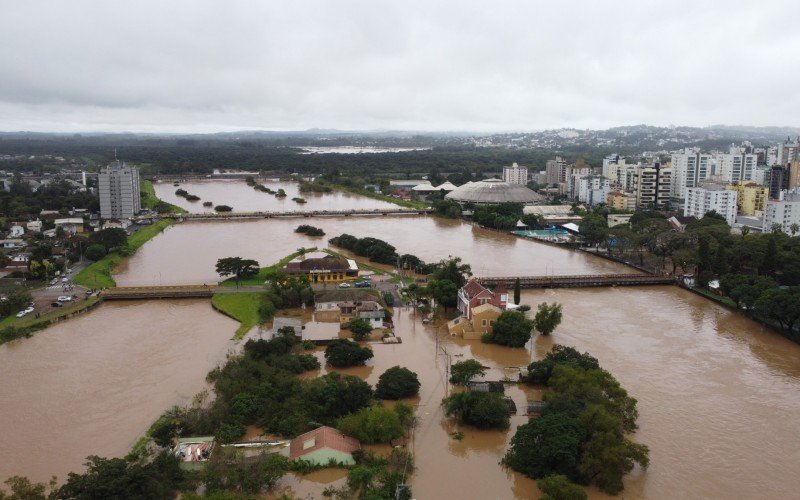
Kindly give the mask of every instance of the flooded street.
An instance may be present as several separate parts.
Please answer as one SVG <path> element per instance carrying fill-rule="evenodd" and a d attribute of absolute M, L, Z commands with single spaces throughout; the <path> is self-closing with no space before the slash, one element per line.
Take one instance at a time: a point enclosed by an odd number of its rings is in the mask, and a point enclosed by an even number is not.
<path fill-rule="evenodd" d="M 512 416 L 512 428 L 502 433 L 457 426 L 444 417 L 439 403 L 448 390 L 445 363 L 474 358 L 490 368 L 487 379 L 516 378 L 517 368 L 543 356 L 555 342 L 592 353 L 639 402 L 640 428 L 634 439 L 650 446 L 650 468 L 628 474 L 622 498 L 795 498 L 800 459 L 798 420 L 800 413 L 800 346 L 727 309 L 673 286 L 523 291 L 523 302 L 534 307 L 542 301 L 563 303 L 564 320 L 551 337 L 537 337 L 528 349 L 513 349 L 450 338 L 431 325 L 423 325 L 410 308 L 395 308 L 396 332 L 403 344 L 373 346 L 376 356 L 365 366 L 340 371 L 364 377 L 373 386 L 385 370 L 398 364 L 419 373 L 422 393 L 408 402 L 416 406 L 419 422 L 412 439 L 417 469 L 410 480 L 415 498 L 529 498 L 537 496 L 536 482 L 498 466 L 517 425 L 527 422 L 527 416 Z M 159 414 L 173 404 L 186 401 L 204 387 L 204 375 L 223 358 L 236 323 L 212 311 L 206 300 L 104 304 L 96 311 L 0 347 L 0 446 L 13 460 L 0 460 L 0 477 L 22 473 L 41 481 L 77 468 L 88 454 L 122 456 Z M 344 233 L 384 239 L 404 252 L 432 262 L 451 255 L 461 256 L 479 276 L 631 272 L 626 268 L 599 258 L 482 229 L 458 221 L 412 216 L 275 219 L 238 222 L 197 222 L 174 225 L 142 247 L 115 275 L 119 285 L 212 283 L 219 280 L 213 269 L 218 257 L 239 256 L 270 264 L 301 247 L 326 247 L 328 238 Z M 342 473 L 319 472 L 299 480 L 290 474 L 278 483 L 279 491 L 319 498 L 326 485 L 342 483 Z M 539 390 L 513 385 L 506 390 L 521 409 L 527 399 L 539 399 Z M 312 238 L 292 232 L 301 223 L 324 228 L 326 237 Z M 461 441 L 450 437 L 455 430 L 465 433 Z M 588 490 L 591 498 L 606 498 L 594 489 Z"/>
<path fill-rule="evenodd" d="M 382 239 L 395 246 L 399 254 L 412 253 L 431 263 L 452 255 L 460 256 L 471 265 L 474 274 L 480 276 L 499 276 L 631 272 L 618 264 L 593 256 L 521 239 L 514 236 L 484 229 L 458 221 L 426 216 L 405 216 L 290 218 L 262 219 L 238 222 L 195 222 L 176 224 L 149 242 L 117 270 L 115 278 L 119 286 L 155 284 L 197 284 L 218 282 L 220 278 L 214 271 L 218 258 L 233 256 L 255 259 L 264 266 L 271 264 L 302 247 L 327 247 L 329 238 L 345 233 L 360 237 L 369 236 Z M 324 229 L 326 236 L 310 237 L 293 232 L 300 224 L 309 224 Z"/>
<path fill-rule="evenodd" d="M 119 302 L 104 304 L 91 313 L 55 325 L 30 337 L 0 345 L 0 446 L 3 458 L 0 462 L 0 480 L 13 475 L 25 475 L 34 480 L 47 482 L 53 474 L 65 481 L 67 472 L 81 470 L 86 457 L 92 454 L 108 457 L 123 456 L 163 411 L 176 404 L 188 404 L 193 396 L 205 388 L 205 373 L 224 360 L 236 322 L 215 312 L 206 300 Z"/>
<path fill-rule="evenodd" d="M 237 212 L 264 211 L 298 211 L 357 209 L 396 208 L 394 204 L 344 192 L 320 193 L 300 193 L 296 182 L 264 181 L 264 185 L 273 190 L 284 189 L 287 195 L 285 198 L 278 198 L 271 194 L 259 191 L 249 186 L 243 180 L 183 181 L 179 186 L 174 186 L 172 182 L 158 182 L 153 184 L 157 197 L 164 201 L 178 206 L 192 213 L 212 213 L 215 205 L 229 205 Z M 185 189 L 188 193 L 201 197 L 198 201 L 190 202 L 174 193 L 179 189 Z M 296 197 L 304 198 L 308 203 L 303 204 L 292 201 Z M 203 202 L 211 201 L 214 206 L 204 207 Z"/>

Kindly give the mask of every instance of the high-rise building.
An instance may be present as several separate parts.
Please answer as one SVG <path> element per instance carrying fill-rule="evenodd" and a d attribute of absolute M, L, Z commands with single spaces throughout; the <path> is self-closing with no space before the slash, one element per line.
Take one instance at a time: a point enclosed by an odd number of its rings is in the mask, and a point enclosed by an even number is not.
<path fill-rule="evenodd" d="M 617 191 L 612 191 L 607 194 L 606 202 L 609 207 L 618 210 L 629 212 L 635 211 L 636 207 L 636 198 L 634 194 Z"/>
<path fill-rule="evenodd" d="M 701 182 L 706 180 L 713 175 L 712 165 L 713 161 L 712 155 L 707 153 L 700 153 L 697 149 L 687 148 L 682 152 L 673 154 L 671 162 L 672 173 L 671 182 L 671 196 L 675 198 L 684 199 L 686 195 L 686 188 L 695 187 Z"/>
<path fill-rule="evenodd" d="M 98 186 L 101 216 L 104 219 L 124 219 L 132 217 L 141 210 L 141 201 L 138 168 L 129 166 L 120 160 L 104 168 L 98 175 Z"/>
<path fill-rule="evenodd" d="M 776 164 L 779 165 L 784 166 L 791 162 L 800 160 L 800 136 L 793 141 L 787 136 L 787 140 L 778 144 L 776 158 Z"/>
<path fill-rule="evenodd" d="M 611 189 L 611 185 L 610 180 L 602 176 L 598 176 L 588 175 L 580 178 L 578 184 L 578 201 L 588 204 L 591 207 L 601 203 L 606 203 L 607 196 Z"/>
<path fill-rule="evenodd" d="M 737 191 L 737 199 L 738 215 L 749 216 L 756 216 L 758 211 L 759 214 L 763 213 L 765 204 L 768 198 L 769 191 L 767 187 L 753 182 L 726 185 L 726 189 Z"/>
<path fill-rule="evenodd" d="M 724 217 L 729 225 L 733 225 L 736 221 L 738 192 L 735 190 L 727 190 L 724 186 L 717 184 L 707 184 L 699 187 L 689 188 L 685 191 L 687 195 L 684 204 L 684 216 L 692 216 L 697 218 L 701 218 L 707 213 L 713 211 Z"/>
<path fill-rule="evenodd" d="M 528 181 L 528 169 L 525 167 L 520 167 L 517 163 L 513 163 L 511 167 L 504 167 L 502 177 L 504 181 L 510 184 L 514 184 L 527 185 Z"/>
<path fill-rule="evenodd" d="M 555 159 L 546 161 L 546 166 L 547 184 L 552 185 L 566 182 L 566 171 L 567 165 L 565 160 L 558 155 Z"/>
<path fill-rule="evenodd" d="M 636 172 L 636 192 L 637 206 L 644 208 L 663 208 L 670 202 L 671 180 L 673 170 L 669 167 L 662 167 L 659 163 L 655 163 L 651 166 L 643 166 L 638 168 Z"/>
<path fill-rule="evenodd" d="M 785 195 L 784 200 L 770 200 L 765 205 L 765 209 L 764 220 L 762 230 L 766 233 L 770 233 L 773 229 L 773 225 L 779 226 L 782 231 L 788 234 L 793 234 L 792 229 L 794 224 L 800 225 L 800 193 L 790 193 Z"/>
<path fill-rule="evenodd" d="M 790 178 L 789 173 L 789 169 L 784 166 L 779 165 L 775 165 L 770 168 L 769 191 L 769 195 L 770 199 L 776 200 L 780 199 L 781 192 L 789 189 L 789 182 Z"/>
<path fill-rule="evenodd" d="M 713 156 L 716 162 L 716 174 L 720 176 L 725 182 L 739 182 L 751 180 L 753 172 L 757 164 L 758 156 L 755 154 L 749 154 L 744 151 L 744 148 L 732 147 L 728 154 L 717 154 Z"/>

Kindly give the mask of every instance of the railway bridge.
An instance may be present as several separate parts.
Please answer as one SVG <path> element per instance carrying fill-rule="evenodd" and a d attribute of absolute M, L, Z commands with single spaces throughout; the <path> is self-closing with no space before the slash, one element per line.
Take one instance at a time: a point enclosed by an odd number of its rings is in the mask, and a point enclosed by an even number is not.
<path fill-rule="evenodd" d="M 172 213 L 134 217 L 134 220 L 153 220 L 164 219 L 187 220 L 237 220 L 247 219 L 290 218 L 326 217 L 359 216 L 381 216 L 414 215 L 426 215 L 433 212 L 432 208 L 416 209 L 398 207 L 396 208 L 339 210 L 281 211 L 228 212 L 190 213 Z"/>
<path fill-rule="evenodd" d="M 625 286 L 648 285 L 675 284 L 676 280 L 672 277 L 657 276 L 641 274 L 611 274 L 607 275 L 565 275 L 543 276 L 519 276 L 521 288 L 533 289 L 538 288 L 575 288 L 609 286 Z M 516 277 L 478 277 L 477 280 L 484 285 L 495 286 L 501 283 L 508 289 L 513 288 Z"/>

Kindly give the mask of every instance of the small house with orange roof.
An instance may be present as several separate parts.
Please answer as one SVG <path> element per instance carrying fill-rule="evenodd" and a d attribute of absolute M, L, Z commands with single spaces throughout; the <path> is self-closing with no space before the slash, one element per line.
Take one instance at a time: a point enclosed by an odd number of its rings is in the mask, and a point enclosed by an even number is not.
<path fill-rule="evenodd" d="M 352 455 L 354 451 L 361 449 L 360 442 L 354 438 L 350 437 L 331 427 L 323 426 L 293 438 L 290 444 L 290 460 L 301 459 L 310 463 L 324 466 L 333 461 L 340 464 L 354 465 L 355 461 Z"/>

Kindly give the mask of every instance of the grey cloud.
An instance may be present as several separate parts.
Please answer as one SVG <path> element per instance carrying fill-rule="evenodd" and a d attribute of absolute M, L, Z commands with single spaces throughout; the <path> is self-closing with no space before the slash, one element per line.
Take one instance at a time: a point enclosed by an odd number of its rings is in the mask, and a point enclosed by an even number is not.
<path fill-rule="evenodd" d="M 800 69 L 795 61 L 800 45 L 800 32 L 796 28 L 800 7 L 790 1 L 734 2 L 491 2 L 317 2 L 208 1 L 5 2 L 0 19 L 0 128 L 4 130 L 97 130 L 204 131 L 246 129 L 300 129 L 314 127 L 353 129 L 394 128 L 429 130 L 498 130 L 561 127 L 601 127 L 635 123 L 705 125 L 710 123 L 797 125 L 800 95 L 795 91 Z"/>

